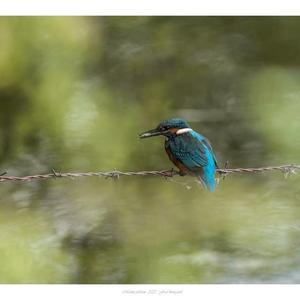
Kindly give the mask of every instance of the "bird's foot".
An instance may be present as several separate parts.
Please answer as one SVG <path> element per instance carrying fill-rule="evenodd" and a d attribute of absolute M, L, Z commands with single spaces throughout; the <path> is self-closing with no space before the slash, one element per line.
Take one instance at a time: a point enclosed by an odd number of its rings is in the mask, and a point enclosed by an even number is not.
<path fill-rule="evenodd" d="M 180 176 L 185 176 L 186 174 L 186 173 L 180 170 L 179 173 Z"/>
<path fill-rule="evenodd" d="M 175 177 L 173 176 L 177 175 L 184 176 L 180 174 L 182 173 L 181 172 L 176 170 L 173 168 L 172 169 L 166 172 L 166 177 Z"/>

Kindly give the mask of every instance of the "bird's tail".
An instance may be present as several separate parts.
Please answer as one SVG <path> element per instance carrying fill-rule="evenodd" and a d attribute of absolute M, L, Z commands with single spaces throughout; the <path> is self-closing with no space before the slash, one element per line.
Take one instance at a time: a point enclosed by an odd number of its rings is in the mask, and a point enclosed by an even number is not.
<path fill-rule="evenodd" d="M 205 171 L 198 174 L 197 173 L 197 178 L 201 183 L 204 187 L 205 188 L 211 192 L 213 192 L 215 190 L 216 184 L 215 176 L 215 172 L 213 169 L 213 172 L 205 172 Z"/>

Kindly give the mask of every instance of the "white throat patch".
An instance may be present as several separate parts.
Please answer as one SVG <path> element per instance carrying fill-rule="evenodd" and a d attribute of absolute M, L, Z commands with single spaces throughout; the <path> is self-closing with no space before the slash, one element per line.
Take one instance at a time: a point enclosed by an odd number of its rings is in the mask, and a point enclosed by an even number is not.
<path fill-rule="evenodd" d="M 177 130 L 176 135 L 179 135 L 187 132 L 191 132 L 193 130 L 190 128 L 185 128 Z"/>

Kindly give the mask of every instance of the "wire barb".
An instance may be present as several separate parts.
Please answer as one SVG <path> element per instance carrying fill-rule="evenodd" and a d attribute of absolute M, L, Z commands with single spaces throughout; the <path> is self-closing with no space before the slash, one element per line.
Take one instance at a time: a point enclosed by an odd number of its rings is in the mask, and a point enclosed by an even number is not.
<path fill-rule="evenodd" d="M 51 173 L 47 174 L 42 174 L 25 176 L 21 177 L 13 176 L 5 176 L 7 172 L 2 173 L 0 176 L 0 182 L 11 181 L 22 181 L 22 182 L 41 179 L 58 178 L 69 178 L 74 179 L 80 177 L 98 177 L 111 178 L 115 180 L 119 179 L 122 176 L 154 176 L 163 177 L 166 179 L 176 176 L 180 175 L 179 171 L 173 169 L 169 170 L 148 171 L 124 172 L 115 170 L 110 172 L 69 172 L 68 173 L 56 172 L 52 167 Z M 237 173 L 259 173 L 271 171 L 279 171 L 283 173 L 285 177 L 295 174 L 300 169 L 300 165 L 293 165 L 295 164 L 276 166 L 261 167 L 255 168 L 228 168 L 228 162 L 226 162 L 223 169 L 217 169 L 215 172 L 219 174 L 219 178 L 216 180 L 224 179 L 227 175 Z"/>
<path fill-rule="evenodd" d="M 62 177 L 61 174 L 61 172 L 59 172 L 57 173 L 53 167 L 51 170 L 53 175 L 55 179 L 58 177 Z"/>

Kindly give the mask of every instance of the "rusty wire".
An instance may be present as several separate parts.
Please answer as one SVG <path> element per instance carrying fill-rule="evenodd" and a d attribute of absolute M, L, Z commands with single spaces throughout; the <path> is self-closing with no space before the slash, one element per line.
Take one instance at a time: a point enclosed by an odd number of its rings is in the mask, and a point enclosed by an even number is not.
<path fill-rule="evenodd" d="M 41 179 L 60 178 L 67 178 L 90 177 L 100 177 L 117 179 L 122 176 L 158 176 L 168 178 L 179 175 L 178 171 L 172 169 L 170 170 L 148 171 L 139 171 L 135 172 L 131 171 L 127 172 L 117 171 L 101 172 L 58 172 L 53 169 L 52 168 L 51 173 L 45 174 L 41 174 L 18 177 L 20 176 L 7 176 L 5 172 L 0 175 L 0 182 L 11 181 L 21 181 L 21 182 Z M 221 179 L 230 174 L 237 173 L 258 173 L 270 171 L 278 171 L 282 172 L 286 176 L 290 174 L 294 174 L 300 169 L 300 165 L 295 165 L 291 164 L 289 165 L 273 166 L 253 168 L 229 168 L 217 169 L 216 171 L 219 175 Z"/>

